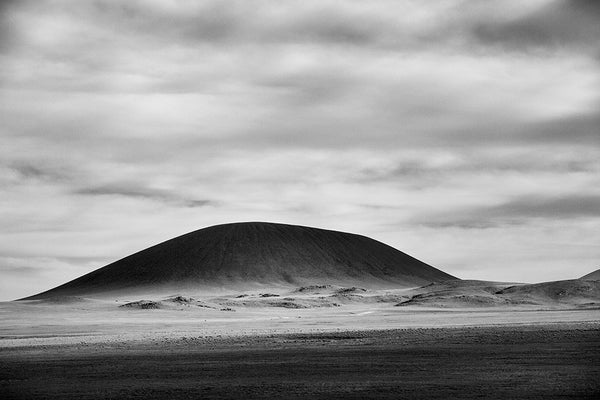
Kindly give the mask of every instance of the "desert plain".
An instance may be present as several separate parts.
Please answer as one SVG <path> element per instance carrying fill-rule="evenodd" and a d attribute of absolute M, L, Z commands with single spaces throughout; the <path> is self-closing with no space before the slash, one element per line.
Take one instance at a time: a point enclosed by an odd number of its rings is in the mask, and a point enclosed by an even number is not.
<path fill-rule="evenodd" d="M 400 289 L 349 287 L 321 284 L 300 287 L 278 286 L 227 293 L 137 293 L 131 296 L 60 297 L 0 303 L 0 391 L 3 399 L 101 399 L 277 398 L 597 398 L 600 393 L 600 308 L 595 299 L 599 281 L 572 280 L 535 286 L 476 281 L 453 281 Z"/>

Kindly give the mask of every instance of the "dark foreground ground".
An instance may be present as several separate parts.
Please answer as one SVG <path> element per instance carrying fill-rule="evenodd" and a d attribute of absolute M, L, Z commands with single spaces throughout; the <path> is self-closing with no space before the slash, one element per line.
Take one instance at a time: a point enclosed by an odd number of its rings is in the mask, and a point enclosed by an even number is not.
<path fill-rule="evenodd" d="M 469 398 L 543 399 L 562 398 L 600 398 L 600 329 L 597 324 L 564 325 L 396 330 L 238 337 L 234 338 L 186 338 L 157 341 L 0 348 L 0 399 L 128 399 L 271 398 L 394 398 L 426 399 Z"/>

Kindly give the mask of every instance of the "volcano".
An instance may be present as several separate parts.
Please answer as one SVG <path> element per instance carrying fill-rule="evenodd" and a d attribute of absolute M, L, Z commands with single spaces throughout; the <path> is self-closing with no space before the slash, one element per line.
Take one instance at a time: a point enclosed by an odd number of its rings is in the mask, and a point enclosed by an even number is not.
<path fill-rule="evenodd" d="M 361 235 L 301 226 L 259 222 L 247 222 L 212 226 L 183 235 L 138 252 L 55 288 L 22 300 L 43 299 L 62 296 L 95 296 L 110 293 L 127 293 L 156 290 L 171 291 L 219 289 L 234 289 L 274 285 L 285 286 L 295 286 L 311 284 L 331 284 L 385 287 L 412 287 L 456 278 L 385 244 Z"/>

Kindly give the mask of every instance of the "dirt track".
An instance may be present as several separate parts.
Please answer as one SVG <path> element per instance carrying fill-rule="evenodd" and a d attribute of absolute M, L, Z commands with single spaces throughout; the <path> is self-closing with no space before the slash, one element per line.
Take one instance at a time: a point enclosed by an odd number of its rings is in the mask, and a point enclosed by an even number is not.
<path fill-rule="evenodd" d="M 597 324 L 583 324 L 576 326 L 561 325 L 399 330 L 257 336 L 163 339 L 147 342 L 102 343 L 1 349 L 0 390 L 4 399 L 23 398 L 67 399 L 128 398 L 152 399 L 225 398 L 467 398 L 596 398 L 600 393 L 600 330 Z"/>

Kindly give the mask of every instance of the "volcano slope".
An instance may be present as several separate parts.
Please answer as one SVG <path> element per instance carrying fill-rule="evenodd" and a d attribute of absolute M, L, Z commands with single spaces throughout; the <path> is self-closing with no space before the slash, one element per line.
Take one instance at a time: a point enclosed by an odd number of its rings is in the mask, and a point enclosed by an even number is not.
<path fill-rule="evenodd" d="M 250 222 L 219 225 L 198 230 L 164 242 L 129 256 L 48 291 L 29 297 L 23 300 L 36 300 L 68 296 L 100 296 L 104 294 L 162 291 L 173 291 L 177 292 L 193 290 L 240 289 L 273 285 L 296 286 L 316 284 L 355 285 L 371 287 L 413 287 L 435 282 L 458 279 L 397 250 L 366 236 L 301 226 L 259 222 Z"/>

